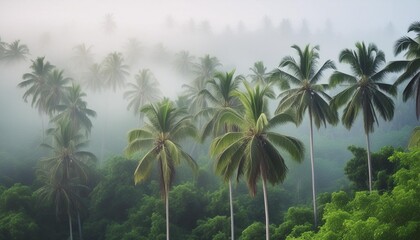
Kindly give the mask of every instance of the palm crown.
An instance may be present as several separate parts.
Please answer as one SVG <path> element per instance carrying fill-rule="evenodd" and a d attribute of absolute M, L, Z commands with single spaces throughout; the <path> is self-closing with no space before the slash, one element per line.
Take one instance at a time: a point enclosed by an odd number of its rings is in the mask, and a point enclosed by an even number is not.
<path fill-rule="evenodd" d="M 278 69 L 275 69 L 272 73 L 273 78 L 284 82 L 280 85 L 287 86 L 291 84 L 297 86 L 296 88 L 289 89 L 278 95 L 282 98 L 277 108 L 277 112 L 282 112 L 292 107 L 296 108 L 297 119 L 300 124 L 307 109 L 316 126 L 319 128 L 321 124 L 326 125 L 327 122 L 334 124 L 338 121 L 337 113 L 330 108 L 328 101 L 332 98 L 324 91 L 328 88 L 328 84 L 319 84 L 324 72 L 329 69 L 335 69 L 335 65 L 331 60 L 327 60 L 317 71 L 316 69 L 319 58 L 318 52 L 319 48 L 318 46 L 311 48 L 308 44 L 303 50 L 295 45 L 291 46 L 297 51 L 299 58 L 297 62 L 292 56 L 285 57 L 281 62 Z M 281 67 L 287 68 L 292 72 L 289 73 L 281 69 Z"/>
<path fill-rule="evenodd" d="M 185 160 L 193 169 L 197 169 L 197 165 L 190 155 L 183 151 L 178 141 L 187 136 L 191 136 L 195 134 L 195 128 L 191 121 L 191 117 L 187 115 L 183 109 L 178 109 L 174 107 L 171 101 L 165 99 L 160 102 L 146 105 L 142 109 L 149 121 L 143 129 L 135 129 L 129 132 L 128 137 L 129 143 L 125 150 L 127 154 L 131 155 L 138 151 L 147 150 L 147 152 L 140 160 L 134 174 L 135 183 L 139 183 L 149 176 L 153 162 L 157 161 L 159 167 L 162 195 L 166 196 L 173 181 L 175 174 L 175 166 L 179 164 L 181 160 Z"/>
<path fill-rule="evenodd" d="M 386 69 L 379 70 L 380 66 L 385 63 L 385 56 L 383 52 L 379 50 L 374 44 L 370 44 L 366 47 L 365 43 L 356 43 L 356 50 L 344 49 L 339 56 L 339 61 L 345 63 L 349 64 L 354 75 L 347 74 L 337 71 L 333 73 L 330 79 L 331 86 L 335 86 L 339 84 L 348 84 L 350 85 L 332 99 L 332 105 L 337 108 L 346 105 L 342 118 L 342 122 L 347 128 L 351 128 L 352 125 L 360 110 L 362 111 L 364 120 L 364 129 L 366 133 L 374 131 L 374 123 L 378 123 L 376 111 L 378 111 L 381 117 L 385 120 L 391 120 L 394 113 L 394 105 L 393 101 L 387 94 L 394 96 L 397 90 L 391 85 L 382 82 L 387 72 Z"/>
<path fill-rule="evenodd" d="M 293 117 L 286 113 L 279 114 L 270 119 L 267 116 L 267 106 L 265 98 L 268 96 L 273 97 L 273 93 L 266 87 L 261 89 L 258 85 L 254 90 L 246 83 L 246 93 L 238 93 L 238 97 L 244 108 L 244 115 L 233 111 L 226 112 L 221 119 L 226 122 L 238 124 L 240 131 L 227 133 L 213 141 L 211 147 L 211 154 L 216 157 L 216 171 L 223 176 L 227 180 L 236 175 L 237 180 L 244 175 L 247 181 L 251 194 L 255 196 L 256 190 L 256 183 L 259 176 L 273 184 L 283 181 L 286 175 L 287 169 L 284 159 L 275 146 L 278 146 L 285 150 L 295 159 L 300 161 L 303 156 L 303 146 L 300 141 L 292 137 L 269 131 L 281 123 L 294 122 Z"/>
<path fill-rule="evenodd" d="M 395 82 L 396 87 L 408 80 L 409 80 L 406 86 L 403 91 L 403 101 L 407 101 L 409 99 L 413 97 L 415 98 L 416 108 L 416 116 L 418 120 L 420 116 L 420 22 L 414 22 L 408 27 L 408 32 L 413 32 L 417 35 L 414 39 L 407 36 L 401 38 L 397 40 L 394 47 L 395 55 L 405 51 L 405 56 L 407 60 L 395 61 L 391 62 L 387 67 L 388 71 L 397 72 L 403 70 L 403 73 L 399 76 Z"/>

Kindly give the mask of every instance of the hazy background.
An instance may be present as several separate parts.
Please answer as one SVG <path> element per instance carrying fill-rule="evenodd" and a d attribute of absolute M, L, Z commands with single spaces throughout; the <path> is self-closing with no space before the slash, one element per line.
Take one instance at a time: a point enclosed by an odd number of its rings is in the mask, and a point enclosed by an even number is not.
<path fill-rule="evenodd" d="M 141 43 L 142 51 L 139 61 L 130 65 L 130 75 L 126 81 L 133 81 L 133 77 L 140 69 L 150 68 L 160 83 L 164 95 L 174 99 L 182 92 L 181 85 L 191 81 L 175 72 L 172 64 L 175 53 L 185 50 L 198 59 L 206 54 L 217 57 L 223 65 L 220 70 L 229 71 L 235 68 L 238 74 L 248 75 L 250 67 L 257 61 L 263 61 L 268 71 L 274 69 L 285 55 L 296 56 L 290 45 L 296 44 L 302 47 L 307 44 L 319 45 L 321 60 L 333 59 L 340 70 L 347 71 L 346 67 L 338 63 L 337 56 L 343 48 L 353 48 L 356 41 L 373 42 L 386 53 L 387 61 L 404 56 L 393 56 L 393 43 L 400 37 L 406 35 L 408 26 L 419 19 L 420 1 L 362 0 L 314 1 L 253 1 L 249 0 L 211 1 L 171 1 L 167 0 L 147 1 L 126 0 L 122 1 L 32 1 L 26 0 L 8 1 L 0 0 L 0 36 L 2 41 L 11 42 L 18 39 L 29 47 L 31 54 L 26 62 L 0 65 L 0 151 L 39 150 L 39 144 L 42 139 L 42 125 L 48 126 L 47 118 L 42 119 L 36 110 L 22 100 L 24 90 L 16 87 L 25 72 L 30 72 L 30 60 L 42 55 L 59 69 L 65 69 L 65 75 L 77 79 L 77 71 L 72 64 L 75 46 L 81 44 L 92 47 L 95 62 L 100 62 L 108 53 L 117 51 L 124 53 L 129 39 L 135 38 Z M 126 132 L 138 125 L 138 118 L 126 110 L 127 102 L 122 96 L 125 90 L 121 89 L 114 93 L 110 90 L 97 93 L 86 90 L 88 106 L 99 114 L 93 121 L 91 149 L 102 161 L 110 156 L 121 154 L 126 144 Z M 350 132 L 339 126 L 319 130 L 315 135 L 318 173 L 332 169 L 329 178 L 321 174 L 320 181 L 330 182 L 330 186 L 343 179 L 343 166 L 350 156 L 346 149 L 348 145 L 355 144 L 364 147 L 364 136 L 358 121 Z M 397 113 L 392 123 L 381 123 L 372 137 L 373 151 L 385 145 L 404 146 L 412 127 L 417 124 L 410 104 L 397 104 Z M 304 122 L 300 128 L 288 127 L 283 130 L 308 142 L 307 128 Z M 114 31 L 106 31 L 106 14 L 111 14 L 115 27 Z M 301 168 L 306 169 L 310 161 L 305 161 Z M 34 161 L 40 159 L 34 154 Z M 394 81 L 391 75 L 388 82 Z M 199 152 L 205 155 L 206 150 Z"/>

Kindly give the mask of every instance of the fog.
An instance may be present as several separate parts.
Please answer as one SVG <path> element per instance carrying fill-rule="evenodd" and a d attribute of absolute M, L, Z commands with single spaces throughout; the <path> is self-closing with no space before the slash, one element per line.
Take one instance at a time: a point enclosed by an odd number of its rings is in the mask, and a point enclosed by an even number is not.
<path fill-rule="evenodd" d="M 410 24 L 418 19 L 419 1 L 395 1 L 389 0 L 323 1 L 276 1 L 272 0 L 258 1 L 244 0 L 218 1 L 171 1 L 167 0 L 149 1 L 126 0 L 122 1 L 31 1 L 27 0 L 9 1 L 0 0 L 0 41 L 9 42 L 19 40 L 29 48 L 30 54 L 26 61 L 17 63 L 1 63 L 0 68 L 1 123 L 0 150 L 5 151 L 11 147 L 26 148 L 41 140 L 43 125 L 48 126 L 48 119 L 22 100 L 24 89 L 17 88 L 23 74 L 30 71 L 31 59 L 44 56 L 48 61 L 64 71 L 65 75 L 77 81 L 81 74 L 74 59 L 75 47 L 81 44 L 91 48 L 94 63 L 100 63 L 110 52 L 122 52 L 127 61 L 128 55 L 126 47 L 130 39 L 135 39 L 141 44 L 138 58 L 129 63 L 129 76 L 126 81 L 131 83 L 140 69 L 149 68 L 159 82 L 163 95 L 174 99 L 184 91 L 181 86 L 190 82 L 192 78 L 183 76 L 175 71 L 173 64 L 175 53 L 185 50 L 195 57 L 195 61 L 207 54 L 218 58 L 222 65 L 218 70 L 229 71 L 235 68 L 237 74 L 250 75 L 249 69 L 257 61 L 263 61 L 268 71 L 276 68 L 283 57 L 288 55 L 295 56 L 295 51 L 289 47 L 295 43 L 302 47 L 307 44 L 320 46 L 321 62 L 331 58 L 343 72 L 347 67 L 338 64 L 338 53 L 345 48 L 353 48 L 357 41 L 372 42 L 385 52 L 388 61 L 404 56 L 393 56 L 393 43 L 400 37 L 405 35 Z M 112 155 L 121 154 L 126 144 L 126 131 L 138 126 L 138 118 L 126 109 L 128 102 L 122 98 L 125 89 L 109 90 L 98 92 L 86 90 L 88 106 L 99 114 L 93 121 L 91 147 L 102 161 Z M 384 144 L 400 144 L 409 133 L 411 124 L 415 123 L 413 114 L 400 126 L 382 125 L 373 141 L 375 150 Z M 350 132 L 341 127 L 319 130 L 316 137 L 327 141 L 334 137 L 346 139 L 337 143 L 345 153 L 347 145 L 363 143 L 361 125 L 356 125 Z M 299 132 L 295 129 L 284 129 L 302 137 L 302 141 L 307 142 L 307 134 L 301 135 L 307 127 L 301 126 Z M 385 128 L 403 132 L 402 137 L 395 140 Z M 349 157 L 343 152 L 341 162 L 335 167 L 341 171 L 343 163 Z M 329 147 L 322 146 L 318 152 Z"/>

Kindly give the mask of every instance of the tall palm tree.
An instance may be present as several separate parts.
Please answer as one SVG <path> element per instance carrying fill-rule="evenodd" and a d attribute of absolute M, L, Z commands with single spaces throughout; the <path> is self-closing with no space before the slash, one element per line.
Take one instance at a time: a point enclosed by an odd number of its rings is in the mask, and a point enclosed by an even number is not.
<path fill-rule="evenodd" d="M 199 93 L 206 88 L 207 81 L 211 80 L 214 76 L 217 71 L 217 67 L 221 65 L 219 61 L 216 57 L 210 57 L 210 55 L 206 55 L 200 59 L 200 63 L 196 65 L 193 71 L 196 77 L 191 84 L 185 84 L 181 87 L 185 88 L 185 95 L 188 96 L 191 103 L 191 110 L 193 114 L 195 114 L 207 107 L 207 102 L 203 95 Z"/>
<path fill-rule="evenodd" d="M 143 116 L 140 111 L 141 107 L 148 103 L 154 102 L 160 98 L 161 94 L 159 87 L 159 85 L 152 72 L 148 69 L 144 69 L 139 71 L 139 73 L 134 76 L 136 81 L 135 83 L 128 83 L 128 89 L 124 94 L 124 98 L 128 99 L 129 101 L 127 108 L 129 110 L 133 109 L 135 115 L 139 114 L 140 120 L 142 120 Z"/>
<path fill-rule="evenodd" d="M 3 55 L 3 59 L 9 62 L 12 62 L 25 60 L 27 59 L 27 55 L 29 55 L 29 48 L 24 44 L 20 44 L 20 40 L 17 40 L 11 43 L 7 44 Z"/>
<path fill-rule="evenodd" d="M 123 55 L 120 53 L 114 52 L 109 54 L 108 54 L 103 63 L 103 68 L 102 68 L 106 83 L 108 86 L 112 87 L 113 91 L 115 92 L 117 87 L 123 87 L 125 83 L 126 78 L 129 74 L 128 69 L 128 65 L 125 64 L 124 61 Z"/>
<path fill-rule="evenodd" d="M 236 175 L 237 180 L 244 175 L 251 195 L 255 197 L 256 191 L 257 179 L 261 177 L 264 199 L 266 231 L 266 239 L 269 239 L 269 221 L 266 182 L 274 184 L 281 182 L 285 179 L 287 170 L 284 157 L 280 153 L 275 146 L 278 146 L 290 154 L 294 160 L 301 161 L 304 153 L 304 148 L 302 143 L 298 139 L 270 131 L 281 123 L 294 122 L 293 117 L 286 113 L 282 113 L 275 115 L 272 119 L 268 118 L 266 96 L 275 97 L 268 87 L 261 88 L 258 84 L 253 90 L 245 81 L 246 92 L 237 94 L 244 108 L 244 115 L 233 110 L 224 112 L 221 120 L 233 124 L 237 124 L 241 130 L 238 132 L 229 132 L 213 140 L 211 146 L 211 155 L 216 157 L 216 171 L 227 180 Z"/>
<path fill-rule="evenodd" d="M 420 116 L 420 22 L 414 22 L 408 27 L 408 32 L 413 32 L 417 35 L 414 39 L 408 36 L 404 36 L 397 40 L 394 47 L 394 51 L 395 55 L 405 51 L 405 56 L 407 60 L 394 61 L 390 63 L 387 67 L 388 70 L 394 72 L 405 71 L 396 79 L 395 84 L 397 86 L 409 80 L 403 92 L 403 101 L 405 102 L 411 98 L 415 98 L 416 104 L 416 116 L 418 120 Z"/>
<path fill-rule="evenodd" d="M 101 64 L 93 63 L 87 70 L 84 76 L 83 77 L 82 84 L 87 88 L 95 92 L 97 91 L 99 92 L 104 88 L 105 82 L 105 78 L 103 73 L 102 66 Z"/>
<path fill-rule="evenodd" d="M 68 182 L 62 180 L 55 177 L 50 177 L 48 169 L 42 169 L 38 171 L 38 177 L 44 185 L 35 191 L 35 196 L 37 196 L 40 201 L 54 204 L 57 219 L 61 212 L 67 214 L 69 227 L 69 239 L 73 240 L 72 212 L 76 210 L 78 204 L 81 200 L 78 189 L 86 188 L 86 186 L 76 183 L 72 181 Z"/>
<path fill-rule="evenodd" d="M 44 197 L 55 198 L 56 210 L 57 212 L 60 201 L 64 200 L 69 220 L 70 235 L 72 239 L 71 210 L 76 211 L 79 216 L 80 199 L 79 192 L 80 188 L 86 188 L 90 170 L 92 165 L 96 161 L 96 157 L 92 152 L 81 150 L 87 146 L 87 142 L 84 136 L 78 130 L 73 128 L 73 124 L 67 119 L 60 119 L 56 124 L 56 128 L 48 130 L 52 138 L 52 143 L 48 144 L 44 143 L 43 146 L 51 150 L 52 152 L 51 156 L 41 161 L 41 169 L 44 175 L 48 176 L 44 186 L 40 188 L 40 192 Z"/>
<path fill-rule="evenodd" d="M 349 84 L 346 88 L 331 99 L 332 106 L 336 108 L 346 105 L 341 119 L 346 128 L 350 129 L 354 122 L 360 111 L 362 110 L 364 130 L 366 136 L 368 163 L 368 179 L 369 191 L 372 191 L 371 159 L 369 134 L 374 131 L 374 124 L 378 122 L 377 112 L 386 121 L 392 120 L 394 113 L 394 101 L 387 95 L 395 96 L 397 92 L 395 86 L 388 84 L 382 82 L 387 72 L 386 69 L 379 70 L 381 66 L 386 61 L 384 53 L 378 49 L 376 45 L 371 43 L 367 46 L 363 43 L 358 42 L 356 45 L 356 50 L 344 49 L 339 56 L 339 61 L 343 63 L 349 64 L 353 75 L 337 71 L 332 74 L 330 78 L 330 82 L 331 86 L 335 86 L 339 84 Z"/>
<path fill-rule="evenodd" d="M 94 60 L 92 50 L 92 46 L 88 46 L 88 48 L 84 43 L 78 45 L 73 48 L 74 52 L 74 57 L 73 55 L 72 60 L 74 64 L 74 66 L 79 73 L 83 73 L 93 64 Z"/>
<path fill-rule="evenodd" d="M 270 78 L 270 74 L 266 72 L 267 69 L 262 61 L 258 61 L 254 63 L 253 67 L 249 68 L 249 70 L 253 73 L 248 76 L 250 76 L 253 83 L 264 85 L 262 84 L 268 84 Z"/>
<path fill-rule="evenodd" d="M 30 67 L 32 72 L 23 74 L 23 81 L 18 84 L 18 87 L 23 88 L 29 88 L 24 92 L 23 98 L 26 102 L 28 97 L 32 96 L 31 105 L 36 107 L 40 113 L 47 112 L 43 105 L 42 98 L 42 94 L 45 88 L 47 81 L 47 77 L 55 66 L 48 62 L 44 62 L 45 57 L 39 57 L 32 61 L 32 65 Z"/>
<path fill-rule="evenodd" d="M 317 71 L 317 66 L 319 58 L 318 50 L 318 46 L 311 48 L 308 44 L 303 50 L 295 45 L 291 46 L 298 52 L 298 61 L 290 56 L 284 57 L 278 68 L 272 72 L 273 76 L 281 81 L 285 81 L 289 84 L 297 86 L 287 90 L 280 94 L 281 100 L 278 106 L 277 112 L 281 112 L 291 108 L 296 109 L 298 123 L 301 123 L 306 112 L 308 112 L 310 129 L 310 156 L 311 164 L 312 186 L 313 207 L 314 217 L 314 226 L 317 227 L 317 217 L 316 196 L 315 181 L 313 139 L 313 123 L 319 129 L 322 123 L 325 127 L 327 122 L 335 125 L 338 121 L 337 112 L 328 105 L 331 98 L 324 90 L 328 88 L 328 84 L 319 84 L 324 72 L 329 69 L 336 69 L 334 64 L 331 60 L 327 60 Z M 290 71 L 288 73 L 280 68 L 286 68 Z"/>
<path fill-rule="evenodd" d="M 74 128 L 70 120 L 63 118 L 56 122 L 56 128 L 49 129 L 48 133 L 52 136 L 52 143 L 50 144 L 45 143 L 41 145 L 52 151 L 52 155 L 49 157 L 42 160 L 42 163 L 51 171 L 50 176 L 55 176 L 60 179 L 64 179 L 64 181 L 68 181 L 73 178 L 78 178 L 83 183 L 87 182 L 89 176 L 90 166 L 96 161 L 96 157 L 92 152 L 81 150 L 86 147 L 88 143 L 86 139 L 85 135 L 81 134 L 79 130 Z"/>
<path fill-rule="evenodd" d="M 139 163 L 134 173 L 134 180 L 136 184 L 141 182 L 150 175 L 153 163 L 156 162 L 158 166 L 159 178 L 161 189 L 161 194 L 165 201 L 166 215 L 166 237 L 169 240 L 169 200 L 168 195 L 175 176 L 175 168 L 183 159 L 192 169 L 197 170 L 198 166 L 191 156 L 183 150 L 178 141 L 190 135 L 194 135 L 196 130 L 191 121 L 191 117 L 186 114 L 186 111 L 173 107 L 173 103 L 167 99 L 164 99 L 158 103 L 145 105 L 142 109 L 149 121 L 143 128 L 131 130 L 128 135 L 128 145 L 125 150 L 126 154 L 131 155 L 137 152 L 146 152 L 144 156 L 139 160 Z"/>
<path fill-rule="evenodd" d="M 113 14 L 109 13 L 105 15 L 103 25 L 105 32 L 105 33 L 109 34 L 113 34 L 115 31 L 117 27 L 116 22 L 115 22 Z"/>
<path fill-rule="evenodd" d="M 54 69 L 47 76 L 45 85 L 41 93 L 41 103 L 43 107 L 48 114 L 53 114 L 57 110 L 56 106 L 60 104 L 64 97 L 66 93 L 68 85 L 72 80 L 72 79 L 64 76 L 64 70 Z"/>
<path fill-rule="evenodd" d="M 62 103 L 56 106 L 56 110 L 59 113 L 51 120 L 55 122 L 59 121 L 69 120 L 71 125 L 72 125 L 72 129 L 77 130 L 81 129 L 85 130 L 86 135 L 90 133 L 92 127 L 92 123 L 89 117 L 96 117 L 96 112 L 88 108 L 87 107 L 87 102 L 82 99 L 87 96 L 81 89 L 80 85 L 73 84 L 72 86 L 68 88 Z"/>
<path fill-rule="evenodd" d="M 215 74 L 215 78 L 209 81 L 209 89 L 204 89 L 202 92 L 212 105 L 202 111 L 208 113 L 205 115 L 210 115 L 210 118 L 203 128 L 203 132 L 201 135 L 202 140 L 212 133 L 213 138 L 237 129 L 235 125 L 224 124 L 220 121 L 223 114 L 227 109 L 234 109 L 239 110 L 241 106 L 238 98 L 234 94 L 238 89 L 239 82 L 244 79 L 241 75 L 234 77 L 235 70 L 225 73 L 219 72 Z M 228 180 L 229 191 L 231 226 L 231 239 L 235 239 L 234 234 L 234 217 L 233 208 L 232 185 L 231 179 Z"/>
<path fill-rule="evenodd" d="M 188 51 L 181 51 L 175 54 L 175 60 L 174 65 L 175 63 L 175 69 L 180 73 L 184 75 L 187 75 L 191 73 L 193 69 L 194 65 L 194 59 L 195 57 L 191 55 L 190 54 Z"/>

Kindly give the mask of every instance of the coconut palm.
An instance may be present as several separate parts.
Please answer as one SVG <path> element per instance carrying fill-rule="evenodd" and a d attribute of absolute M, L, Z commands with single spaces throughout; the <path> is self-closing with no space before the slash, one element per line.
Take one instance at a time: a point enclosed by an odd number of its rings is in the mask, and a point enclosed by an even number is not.
<path fill-rule="evenodd" d="M 41 103 L 43 107 L 48 114 L 53 114 L 57 110 L 56 106 L 60 104 L 64 97 L 66 93 L 68 84 L 72 81 L 72 79 L 64 76 L 64 71 L 57 69 L 53 69 L 47 76 L 45 85 L 41 93 Z"/>
<path fill-rule="evenodd" d="M 56 216 L 58 217 L 61 213 L 67 214 L 69 227 L 69 239 L 73 240 L 72 214 L 75 210 L 78 211 L 77 208 L 81 199 L 79 195 L 79 189 L 83 189 L 87 187 L 76 183 L 72 181 L 67 182 L 50 176 L 48 169 L 42 169 L 38 171 L 38 177 L 44 185 L 35 191 L 35 196 L 37 196 L 40 201 L 54 204 Z"/>
<path fill-rule="evenodd" d="M 105 82 L 105 78 L 103 74 L 102 67 L 102 65 L 95 63 L 88 68 L 86 73 L 84 74 L 82 82 L 83 86 L 95 92 L 98 91 L 99 93 L 103 87 L 104 89 Z"/>
<path fill-rule="evenodd" d="M 3 55 L 3 59 L 6 61 L 11 62 L 26 60 L 27 59 L 27 55 L 29 55 L 29 51 L 28 47 L 24 44 L 20 44 L 20 40 L 17 40 L 11 43 L 7 44 Z"/>
<path fill-rule="evenodd" d="M 184 75 L 187 75 L 191 73 L 194 66 L 194 59 L 195 57 L 191 55 L 190 54 L 188 51 L 181 51 L 175 54 L 175 62 L 174 62 L 176 70 L 180 73 Z"/>
<path fill-rule="evenodd" d="M 281 113 L 276 115 L 272 118 L 268 118 L 266 96 L 274 97 L 274 94 L 266 87 L 262 88 L 258 85 L 253 89 L 245 82 L 246 91 L 242 93 L 238 93 L 238 97 L 244 108 L 244 115 L 233 110 L 225 112 L 220 120 L 231 124 L 238 124 L 240 132 L 229 132 L 213 140 L 211 146 L 211 155 L 216 158 L 216 171 L 223 176 L 226 181 L 230 179 L 235 175 L 237 180 L 244 175 L 251 195 L 255 197 L 257 181 L 261 177 L 264 199 L 266 231 L 266 239 L 269 239 L 269 221 L 266 182 L 274 184 L 283 182 L 286 176 L 287 168 L 284 157 L 280 153 L 276 147 L 277 146 L 289 153 L 294 160 L 301 161 L 303 157 L 304 149 L 303 145 L 298 139 L 270 131 L 281 123 L 294 122 L 293 117 L 286 113 Z"/>
<path fill-rule="evenodd" d="M 128 99 L 129 103 L 127 107 L 128 111 L 132 109 L 135 115 L 140 114 L 140 121 L 143 117 L 140 111 L 141 107 L 148 103 L 154 102 L 160 98 L 161 93 L 158 87 L 159 85 L 152 72 L 148 69 L 144 69 L 139 71 L 135 76 L 136 83 L 128 83 L 128 89 L 124 94 L 124 98 Z"/>
<path fill-rule="evenodd" d="M 353 75 L 337 71 L 332 74 L 330 78 L 330 82 L 331 86 L 335 86 L 339 84 L 349 84 L 346 88 L 331 99 L 332 106 L 336 108 L 346 105 L 341 119 L 346 128 L 350 129 L 354 122 L 360 111 L 362 111 L 364 131 L 366 136 L 368 164 L 368 179 L 369 191 L 372 192 L 371 159 L 369 134 L 374 131 L 374 124 L 378 122 L 377 112 L 386 121 L 392 120 L 394 113 L 394 103 L 389 95 L 396 96 L 396 89 L 393 85 L 387 84 L 382 82 L 387 72 L 385 69 L 380 70 L 381 65 L 385 63 L 385 55 L 372 43 L 367 46 L 363 43 L 358 42 L 356 45 L 356 50 L 344 49 L 339 56 L 339 61 L 343 63 L 349 64 Z"/>
<path fill-rule="evenodd" d="M 73 128 L 73 124 L 67 119 L 63 118 L 56 122 L 56 128 L 52 129 L 48 131 L 52 138 L 52 143 L 48 144 L 44 143 L 43 146 L 51 150 L 53 154 L 49 157 L 41 160 L 41 168 L 48 177 L 47 181 L 44 181 L 44 186 L 39 190 L 41 194 L 49 198 L 55 198 L 56 207 L 56 211 L 58 211 L 57 207 L 60 202 L 60 198 L 65 201 L 66 210 L 69 218 L 70 235 L 72 238 L 71 215 L 71 210 L 76 211 L 79 217 L 80 203 L 79 191 L 86 186 L 92 164 L 96 161 L 96 157 L 92 152 L 81 150 L 87 146 L 87 142 L 82 134 L 78 130 Z"/>
<path fill-rule="evenodd" d="M 88 108 L 87 107 L 87 102 L 82 99 L 87 96 L 81 89 L 80 85 L 73 84 L 70 88 L 68 88 L 62 103 L 56 106 L 56 111 L 59 113 L 51 120 L 55 122 L 58 121 L 63 121 L 67 118 L 70 122 L 72 129 L 78 130 L 81 129 L 85 130 L 86 135 L 90 133 L 92 127 L 92 123 L 89 117 L 96 117 L 96 112 Z"/>
<path fill-rule="evenodd" d="M 94 60 L 92 50 L 92 46 L 87 47 L 85 44 L 79 44 L 73 48 L 74 52 L 74 57 L 73 55 L 72 60 L 77 71 L 81 73 L 83 73 L 92 65 Z"/>
<path fill-rule="evenodd" d="M 184 94 L 188 96 L 191 103 L 191 110 L 193 114 L 195 114 L 207 107 L 207 102 L 203 95 L 199 93 L 206 88 L 207 81 L 212 79 L 217 71 L 217 67 L 221 65 L 216 57 L 210 57 L 210 55 L 206 55 L 200 59 L 200 64 L 196 65 L 193 71 L 196 77 L 191 84 L 185 84 L 181 87 L 185 88 L 185 92 Z"/>
<path fill-rule="evenodd" d="M 311 48 L 308 44 L 303 50 L 295 45 L 291 46 L 297 51 L 298 55 L 297 60 L 290 56 L 284 57 L 278 68 L 272 72 L 274 79 L 279 79 L 297 87 L 289 89 L 278 95 L 282 98 L 278 105 L 277 112 L 281 112 L 293 107 L 296 110 L 298 123 L 301 123 L 306 112 L 308 112 L 310 129 L 310 156 L 311 164 L 312 186 L 314 221 L 314 226 L 317 227 L 317 218 L 316 195 L 315 183 L 314 162 L 313 129 L 313 123 L 319 129 L 322 123 L 325 127 L 327 123 L 336 124 L 338 120 L 337 112 L 328 105 L 331 98 L 324 90 L 328 88 L 328 84 L 319 84 L 324 72 L 329 69 L 336 69 L 334 64 L 331 60 L 327 60 L 317 71 L 319 56 L 319 47 L 317 46 Z M 285 68 L 290 71 L 288 72 L 282 69 Z"/>
<path fill-rule="evenodd" d="M 161 189 L 161 194 L 165 201 L 166 213 L 166 237 L 169 240 L 169 200 L 168 195 L 175 176 L 175 168 L 183 159 L 192 169 L 197 170 L 198 166 L 191 156 L 185 152 L 179 144 L 179 141 L 186 137 L 195 133 L 195 128 L 191 121 L 191 117 L 186 115 L 186 111 L 174 107 L 172 102 L 165 98 L 158 103 L 145 105 L 142 109 L 149 121 L 143 128 L 131 130 L 128 135 L 128 145 L 125 150 L 126 154 L 131 155 L 138 152 L 145 152 L 144 156 L 140 158 L 139 163 L 134 173 L 134 180 L 136 184 L 141 182 L 150 175 L 154 161 L 158 166 L 159 178 Z"/>
<path fill-rule="evenodd" d="M 249 68 L 249 70 L 253 73 L 249 75 L 251 77 L 251 81 L 254 83 L 263 85 L 264 84 L 268 84 L 270 78 L 270 74 L 266 72 L 266 68 L 267 69 L 262 61 L 259 61 L 255 62 L 253 67 Z"/>
<path fill-rule="evenodd" d="M 128 69 L 128 65 L 125 65 L 123 55 L 120 53 L 114 52 L 109 54 L 108 54 L 106 58 L 104 59 L 102 71 L 103 75 L 105 78 L 106 85 L 111 86 L 114 92 L 115 92 L 117 87 L 123 87 L 125 83 L 126 78 L 129 74 Z"/>
<path fill-rule="evenodd" d="M 207 54 L 199 59 L 199 64 L 196 65 L 194 71 L 196 78 L 202 80 L 199 82 L 204 82 L 213 78 L 215 73 L 217 72 L 217 68 L 221 65 L 219 61 L 216 57 L 211 57 Z"/>
<path fill-rule="evenodd" d="M 43 105 L 42 94 L 45 88 L 47 81 L 47 77 L 54 68 L 54 65 L 51 65 L 48 61 L 44 63 L 45 57 L 39 57 L 32 61 L 32 65 L 30 67 L 32 72 L 23 74 L 23 81 L 18 84 L 18 87 L 23 88 L 28 88 L 23 95 L 23 100 L 27 101 L 28 97 L 32 96 L 31 105 L 36 107 L 40 113 L 46 112 L 45 106 Z"/>
<path fill-rule="evenodd" d="M 109 13 L 105 15 L 103 25 L 105 32 L 105 33 L 109 34 L 113 34 L 115 31 L 117 27 L 116 22 L 115 22 L 113 14 Z"/>
<path fill-rule="evenodd" d="M 395 61 L 390 63 L 387 67 L 388 71 L 398 72 L 402 70 L 405 71 L 396 79 L 395 84 L 397 86 L 409 80 L 403 92 L 403 101 L 405 102 L 411 98 L 415 98 L 416 106 L 416 116 L 418 120 L 420 116 L 420 22 L 414 22 L 408 27 L 408 32 L 413 32 L 417 35 L 414 39 L 408 36 L 404 36 L 396 41 L 394 48 L 395 55 L 405 51 L 405 56 L 407 60 Z"/>
<path fill-rule="evenodd" d="M 64 179 L 64 181 L 68 181 L 73 178 L 78 178 L 82 183 L 86 183 L 89 175 L 90 167 L 96 161 L 96 157 L 92 152 L 81 150 L 86 147 L 88 143 L 85 136 L 81 134 L 79 130 L 74 128 L 74 124 L 68 119 L 63 119 L 56 121 L 56 127 L 48 130 L 49 135 L 52 137 L 52 143 L 50 144 L 45 143 L 41 145 L 52 151 L 52 156 L 49 157 L 42 160 L 42 164 L 46 166 L 51 172 L 51 176 L 55 176 L 60 179 Z"/>
<path fill-rule="evenodd" d="M 212 105 L 200 112 L 208 113 L 205 115 L 210 115 L 209 121 L 204 125 L 201 137 L 204 138 L 210 135 L 216 137 L 236 129 L 236 125 L 223 124 L 220 120 L 224 112 L 228 109 L 240 109 L 240 103 L 238 99 L 233 93 L 238 90 L 239 82 L 244 79 L 241 75 L 234 77 L 235 70 L 225 73 L 219 72 L 215 74 L 215 78 L 209 81 L 209 89 L 204 89 L 202 92 Z M 228 180 L 229 191 L 231 226 L 231 239 L 235 239 L 234 234 L 234 220 L 233 207 L 232 186 L 231 179 Z"/>

